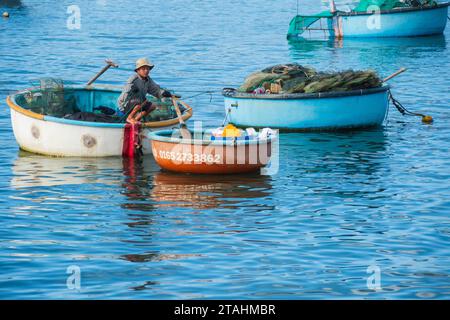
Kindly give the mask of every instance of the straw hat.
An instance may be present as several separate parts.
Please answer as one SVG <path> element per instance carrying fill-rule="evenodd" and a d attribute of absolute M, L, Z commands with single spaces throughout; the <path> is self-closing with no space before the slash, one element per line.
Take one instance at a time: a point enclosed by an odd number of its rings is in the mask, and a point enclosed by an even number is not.
<path fill-rule="evenodd" d="M 154 63 L 153 65 L 147 58 L 141 58 L 137 60 L 136 63 L 135 71 L 139 69 L 140 67 L 147 66 L 151 69 L 150 70 L 154 67 Z"/>

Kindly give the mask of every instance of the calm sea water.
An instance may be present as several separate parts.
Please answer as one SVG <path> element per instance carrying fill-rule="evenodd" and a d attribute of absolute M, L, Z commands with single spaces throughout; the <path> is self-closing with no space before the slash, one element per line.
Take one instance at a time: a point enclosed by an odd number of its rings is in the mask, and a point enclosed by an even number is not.
<path fill-rule="evenodd" d="M 180 1 L 31 1 L 24 0 L 21 7 L 6 8 L 11 14 L 10 19 L 0 19 L 0 226 L 0 299 L 82 299 L 99 298 L 156 299 L 235 298 L 262 299 L 359 299 L 450 298 L 450 275 L 449 106 L 450 32 L 448 27 L 444 36 L 429 38 L 332 42 L 287 43 L 285 36 L 290 19 L 296 12 L 296 1 Z M 248 73 L 275 63 L 296 62 L 328 70 L 373 68 L 386 76 L 403 66 L 410 70 L 392 81 L 394 95 L 408 108 L 430 114 L 436 119 L 434 125 L 422 125 L 420 119 L 402 116 L 392 109 L 387 123 L 382 129 L 345 133 L 283 134 L 280 143 L 280 171 L 277 175 L 203 176 L 180 175 L 162 172 L 150 156 L 133 163 L 118 158 L 96 159 L 62 159 L 39 156 L 19 151 L 13 135 L 5 99 L 9 93 L 29 86 L 31 81 L 44 76 L 58 77 L 77 84 L 85 83 L 102 67 L 104 58 L 112 58 L 120 64 L 120 69 L 108 71 L 99 82 L 120 85 L 129 77 L 135 60 L 142 56 L 149 56 L 157 65 L 152 74 L 158 83 L 188 97 L 205 90 L 217 92 L 223 87 L 239 84 Z M 215 92 L 188 99 L 195 109 L 194 120 L 203 120 L 205 126 L 219 126 L 224 117 L 222 96 Z M 81 30 L 69 30 L 66 26 L 67 6 L 77 4 L 81 11 Z M 80 289 L 70 290 L 66 283 L 73 267 L 81 270 Z M 381 290 L 372 290 L 367 286 L 370 269 L 381 271 Z M 314 13 L 321 10 L 316 0 L 300 1 L 300 12 Z"/>

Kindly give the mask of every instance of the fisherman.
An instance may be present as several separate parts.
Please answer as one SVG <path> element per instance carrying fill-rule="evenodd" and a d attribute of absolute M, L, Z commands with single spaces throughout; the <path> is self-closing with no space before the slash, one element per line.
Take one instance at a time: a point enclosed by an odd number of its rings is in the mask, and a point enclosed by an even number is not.
<path fill-rule="evenodd" d="M 146 93 L 150 94 L 159 99 L 163 97 L 172 97 L 172 95 L 169 91 L 161 89 L 149 76 L 150 71 L 155 67 L 147 58 L 139 58 L 136 62 L 135 74 L 129 78 L 118 100 L 119 109 L 122 116 L 128 114 L 126 121 L 129 123 L 134 124 L 157 108 L 151 102 L 146 99 Z"/>

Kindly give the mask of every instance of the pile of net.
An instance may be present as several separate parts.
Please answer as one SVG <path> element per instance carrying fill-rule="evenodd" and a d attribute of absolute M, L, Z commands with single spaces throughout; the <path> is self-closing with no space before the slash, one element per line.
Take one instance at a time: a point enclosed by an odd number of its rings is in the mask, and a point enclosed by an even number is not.
<path fill-rule="evenodd" d="M 25 106 L 30 110 L 37 113 L 50 116 L 61 117 L 69 113 L 79 111 L 76 106 L 76 102 L 73 97 L 66 100 L 66 96 L 70 94 L 73 90 L 65 88 L 63 81 L 64 80 L 52 78 L 43 78 L 31 82 L 33 88 L 18 99 L 18 104 Z"/>
<path fill-rule="evenodd" d="M 318 72 L 313 68 L 302 66 L 298 64 L 285 64 L 273 66 L 251 74 L 246 78 L 244 83 L 238 89 L 239 92 L 263 94 L 274 93 L 308 93 L 331 92 L 339 92 L 380 87 L 382 85 L 382 81 L 378 76 L 376 72 L 371 70 L 363 71 L 356 71 L 350 70 L 339 72 Z"/>
<path fill-rule="evenodd" d="M 373 10 L 375 6 L 376 7 L 383 11 L 386 10 L 391 10 L 396 8 L 409 7 L 432 6 L 436 5 L 438 3 L 434 0 L 405 0 L 401 1 L 397 0 L 361 0 L 358 5 L 353 11 L 360 12 L 364 12 Z"/>

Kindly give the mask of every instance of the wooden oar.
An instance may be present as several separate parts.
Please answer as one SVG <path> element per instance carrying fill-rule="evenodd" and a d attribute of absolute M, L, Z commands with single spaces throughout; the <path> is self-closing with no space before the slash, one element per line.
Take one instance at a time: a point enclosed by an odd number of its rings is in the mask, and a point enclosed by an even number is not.
<path fill-rule="evenodd" d="M 103 67 L 101 71 L 96 74 L 87 84 L 88 87 L 90 85 L 95 81 L 104 73 L 111 67 L 112 67 L 116 68 L 120 66 L 110 60 L 105 60 L 106 64 L 107 65 Z"/>
<path fill-rule="evenodd" d="M 402 68 L 400 69 L 396 72 L 392 74 L 384 79 L 383 80 L 382 82 L 386 82 L 395 77 L 408 70 L 406 68 Z"/>
<path fill-rule="evenodd" d="M 180 110 L 178 106 L 177 98 L 174 96 L 172 96 L 172 102 L 174 107 L 177 114 L 178 119 L 180 124 L 180 132 L 183 139 L 191 139 L 191 134 L 186 125 L 182 117 L 181 111 Z"/>

